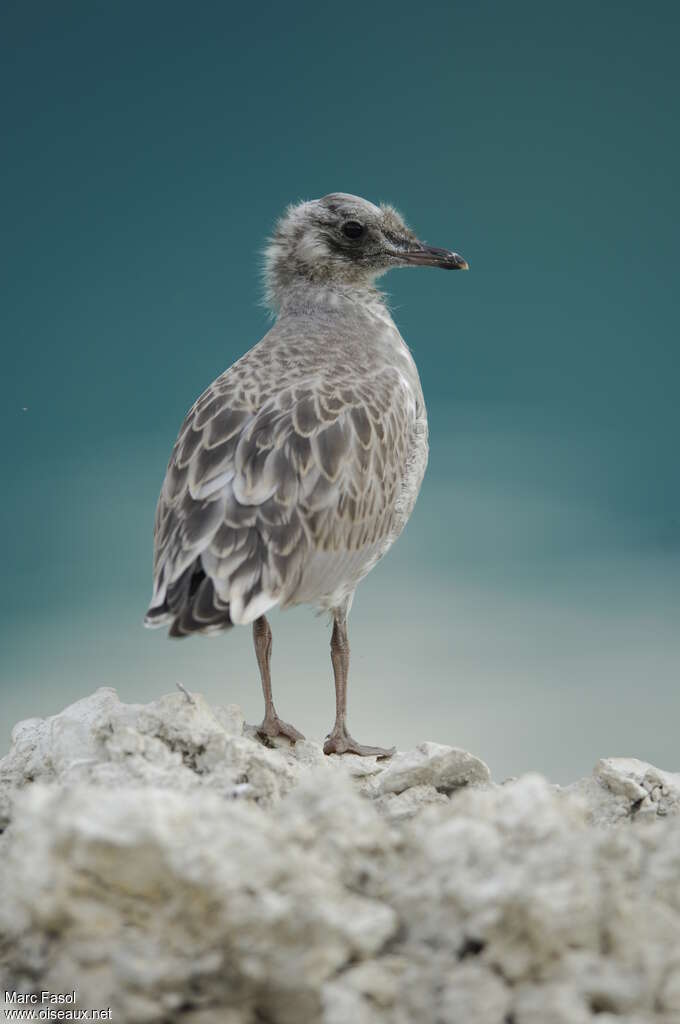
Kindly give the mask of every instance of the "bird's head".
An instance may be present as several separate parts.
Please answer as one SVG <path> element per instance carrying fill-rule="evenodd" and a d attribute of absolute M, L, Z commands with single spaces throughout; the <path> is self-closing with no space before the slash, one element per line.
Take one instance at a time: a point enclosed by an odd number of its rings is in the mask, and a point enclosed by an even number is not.
<path fill-rule="evenodd" d="M 394 267 L 417 265 L 439 267 L 445 269 L 468 269 L 468 263 L 455 252 L 426 245 L 410 230 L 399 213 L 389 205 L 377 206 L 359 197 L 342 193 L 332 193 L 318 200 L 303 202 L 289 207 L 276 226 L 265 253 L 265 275 L 268 301 L 275 307 L 280 305 L 288 288 L 303 282 L 369 288 L 377 277 Z"/>

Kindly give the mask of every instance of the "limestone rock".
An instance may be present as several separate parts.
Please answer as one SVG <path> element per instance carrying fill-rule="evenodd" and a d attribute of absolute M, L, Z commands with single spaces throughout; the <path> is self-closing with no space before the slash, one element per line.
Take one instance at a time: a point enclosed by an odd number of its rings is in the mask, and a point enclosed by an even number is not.
<path fill-rule="evenodd" d="M 314 846 L 292 841 L 285 825 L 251 805 L 228 802 L 213 792 L 184 793 L 155 788 L 119 788 L 110 793 L 82 784 L 67 791 L 37 783 L 19 800 L 20 813 L 12 825 L 3 872 L 11 878 L 0 913 L 0 931 L 10 945 L 8 963 L 20 985 L 23 972 L 38 970 L 42 987 L 58 991 L 77 988 L 85 1005 L 113 1005 L 124 1020 L 158 1020 L 185 1001 L 189 992 L 199 1009 L 206 990 L 231 1003 L 280 1001 L 313 1004 L 322 983 L 347 962 L 376 954 L 396 930 L 396 915 L 389 906 L 351 892 L 340 881 L 341 861 L 320 856 Z M 44 944 L 45 935 L 60 935 L 59 944 Z"/>
<path fill-rule="evenodd" d="M 603 758 L 597 762 L 592 777 L 579 781 L 566 789 L 573 793 L 580 793 L 587 799 L 591 821 L 601 824 L 615 824 L 637 816 L 654 818 L 680 813 L 680 773 L 666 772 L 635 758 Z"/>
<path fill-rule="evenodd" d="M 0 796 L 7 826 L 0 840 L 0 974 L 4 991 L 78 990 L 78 1009 L 112 1008 L 112 1018 L 124 1024 L 347 1024 L 590 1024 L 680 1024 L 680 777 L 633 759 L 603 759 L 591 778 L 560 789 L 534 773 L 494 786 L 484 762 L 458 749 L 428 742 L 388 760 L 325 757 L 316 741 L 263 743 L 235 706 L 213 709 L 199 694 L 173 693 L 145 706 L 123 704 L 106 688 L 49 718 L 29 720 L 15 727 L 10 752 L 0 763 Z"/>
<path fill-rule="evenodd" d="M 440 793 L 449 794 L 467 785 L 482 785 L 490 782 L 490 774 L 487 766 L 482 761 L 463 750 L 431 742 L 420 743 L 413 751 L 396 754 L 388 763 L 377 779 L 377 788 L 380 793 L 399 793 L 416 786 L 431 786 Z"/>

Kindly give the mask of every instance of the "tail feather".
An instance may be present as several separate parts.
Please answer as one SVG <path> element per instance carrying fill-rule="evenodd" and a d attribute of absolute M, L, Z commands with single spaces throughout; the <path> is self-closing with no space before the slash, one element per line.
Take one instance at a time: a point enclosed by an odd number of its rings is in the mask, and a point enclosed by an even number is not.
<path fill-rule="evenodd" d="M 195 633 L 211 634 L 230 628 L 233 624 L 230 614 L 229 604 L 221 600 L 214 588 L 211 578 L 206 575 L 199 558 L 187 568 L 177 580 L 168 587 L 163 604 L 148 608 L 144 622 L 148 627 L 153 628 L 170 624 L 169 636 L 179 638 Z"/>

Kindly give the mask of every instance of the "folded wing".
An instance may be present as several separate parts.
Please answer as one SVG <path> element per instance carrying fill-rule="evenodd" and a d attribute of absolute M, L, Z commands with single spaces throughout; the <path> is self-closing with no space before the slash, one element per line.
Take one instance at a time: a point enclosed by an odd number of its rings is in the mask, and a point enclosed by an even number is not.
<path fill-rule="evenodd" d="M 149 625 L 171 624 L 171 635 L 218 631 L 234 623 L 249 623 L 273 606 L 308 601 L 323 605 L 334 597 L 346 578 L 348 587 L 382 552 L 387 538 L 400 528 L 403 515 L 402 484 L 409 470 L 410 446 L 415 425 L 415 400 L 403 376 L 396 369 L 386 368 L 359 386 L 331 386 L 321 378 L 282 388 L 256 406 L 229 370 L 200 397 L 185 419 L 171 457 L 158 504 L 155 523 L 154 592 L 145 622 Z"/>

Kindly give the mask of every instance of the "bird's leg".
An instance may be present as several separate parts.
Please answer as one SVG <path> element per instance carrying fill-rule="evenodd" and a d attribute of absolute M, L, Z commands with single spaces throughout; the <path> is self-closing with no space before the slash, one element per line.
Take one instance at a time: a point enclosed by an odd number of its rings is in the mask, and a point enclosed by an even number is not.
<path fill-rule="evenodd" d="M 262 723 L 257 731 L 261 736 L 271 738 L 281 735 L 293 741 L 304 739 L 303 734 L 289 724 L 279 719 L 273 701 L 272 695 L 270 665 L 271 661 L 272 635 L 268 621 L 263 614 L 253 622 L 253 636 L 256 656 L 261 677 L 262 687 L 265 703 L 265 716 Z"/>
<path fill-rule="evenodd" d="M 361 745 L 354 740 L 348 731 L 346 723 L 347 683 L 348 678 L 350 650 L 348 638 L 346 614 L 337 610 L 334 613 L 334 621 L 331 642 L 331 657 L 335 679 L 336 709 L 335 723 L 332 731 L 327 738 L 323 748 L 325 754 L 335 753 L 337 754 L 352 753 L 364 756 L 390 757 L 395 751 L 395 747 L 388 749 L 378 747 Z"/>

